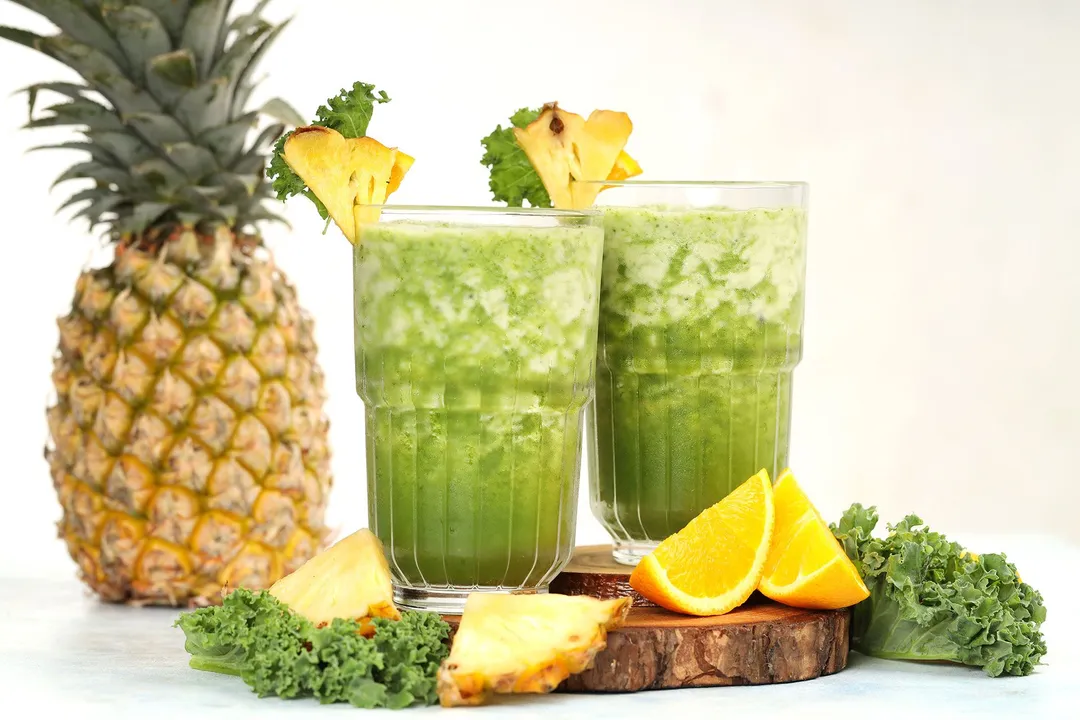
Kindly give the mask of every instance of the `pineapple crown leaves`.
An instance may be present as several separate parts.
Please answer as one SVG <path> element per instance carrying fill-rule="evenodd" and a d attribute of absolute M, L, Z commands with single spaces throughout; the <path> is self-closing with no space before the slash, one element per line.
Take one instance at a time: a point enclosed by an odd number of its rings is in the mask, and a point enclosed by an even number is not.
<path fill-rule="evenodd" d="M 350 89 L 342 89 L 338 95 L 331 98 L 316 110 L 316 119 L 311 125 L 326 127 L 337 131 L 345 138 L 365 137 L 376 104 L 390 102 L 390 98 L 384 90 L 376 92 L 374 85 L 357 81 Z M 329 223 L 329 214 L 325 206 L 306 185 L 288 164 L 284 157 L 285 144 L 292 131 L 278 137 L 266 174 L 272 181 L 273 190 L 279 200 L 284 201 L 295 195 L 303 195 L 314 203 L 322 219 Z M 304 124 L 298 121 L 297 126 Z"/>
<path fill-rule="evenodd" d="M 81 126 L 83 140 L 36 148 L 86 151 L 91 159 L 72 166 L 55 181 L 91 180 L 92 186 L 74 194 L 58 210 L 84 204 L 73 217 L 86 218 L 92 228 L 105 224 L 111 240 L 142 235 L 152 229 L 192 226 L 210 233 L 217 225 L 245 231 L 261 221 L 285 221 L 266 207 L 272 191 L 263 174 L 270 143 L 301 118 L 280 98 L 256 108 L 247 107 L 258 80 L 252 77 L 257 66 L 289 21 L 274 25 L 260 16 L 269 0 L 260 0 L 252 11 L 229 20 L 233 0 L 11 0 L 49 20 L 60 32 L 48 36 L 0 25 L 0 37 L 39 51 L 72 68 L 84 82 L 42 82 L 21 90 L 28 95 L 30 118 L 26 127 Z M 56 93 L 65 99 L 34 114 L 42 92 Z M 262 117 L 273 122 L 249 142 Z"/>
<path fill-rule="evenodd" d="M 522 148 L 517 143 L 513 129 L 526 127 L 540 116 L 541 109 L 521 108 L 510 117 L 510 125 L 504 128 L 500 125 L 490 134 L 480 141 L 485 151 L 480 163 L 490 169 L 489 187 L 496 202 L 505 202 L 507 206 L 522 207 L 525 200 L 532 207 L 552 207 L 552 201 L 541 179 Z"/>

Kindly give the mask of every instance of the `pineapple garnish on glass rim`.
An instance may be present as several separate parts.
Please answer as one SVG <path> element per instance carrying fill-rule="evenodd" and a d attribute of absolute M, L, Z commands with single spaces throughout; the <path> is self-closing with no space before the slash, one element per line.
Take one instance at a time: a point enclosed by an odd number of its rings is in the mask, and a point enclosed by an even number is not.
<path fill-rule="evenodd" d="M 395 148 L 390 148 L 368 136 L 346 138 L 336 130 L 319 126 L 304 126 L 293 131 L 284 144 L 284 159 L 326 208 L 330 216 L 348 240 L 355 245 L 358 241 L 359 228 L 363 223 L 377 221 L 379 217 L 378 208 L 399 186 L 415 159 Z"/>
<path fill-rule="evenodd" d="M 364 628 L 362 634 L 370 636 L 375 632 L 370 619 L 377 617 L 399 620 L 401 616 L 394 604 L 389 566 L 381 543 L 371 531 L 365 528 L 351 534 L 315 556 L 288 575 L 277 581 L 269 590 L 270 594 L 319 627 L 330 624 L 335 618 L 354 619 Z"/>
<path fill-rule="evenodd" d="M 83 185 L 61 208 L 76 206 L 93 230 L 101 226 L 116 252 L 108 266 L 86 270 L 78 279 L 71 311 L 59 320 L 59 347 L 52 374 L 57 400 L 47 411 L 51 440 L 46 455 L 62 510 L 58 529 L 87 584 L 106 600 L 175 605 L 215 602 L 224 587 L 265 588 L 315 555 L 329 533 L 323 519 L 331 480 L 323 385 L 311 319 L 300 309 L 294 289 L 262 243 L 262 222 L 280 219 L 268 210 L 267 145 L 302 118 L 279 99 L 258 108 L 250 104 L 257 64 L 284 27 L 261 18 L 261 2 L 253 12 L 229 17 L 230 0 L 106 3 L 15 0 L 57 26 L 53 35 L 0 26 L 0 36 L 41 52 L 72 68 L 82 80 L 30 86 L 31 127 L 73 126 L 82 132 L 81 141 L 52 146 L 90 154 L 58 179 Z M 35 100 L 47 91 L 66 98 L 34 116 Z M 283 119 L 259 129 L 260 118 Z"/>
<path fill-rule="evenodd" d="M 440 702 L 444 707 L 482 704 L 493 694 L 552 692 L 565 678 L 590 668 L 596 654 L 606 647 L 607 632 L 623 625 L 631 604 L 630 598 L 603 600 L 591 597 L 554 594 L 533 594 L 523 595 L 475 593 L 469 595 L 448 657 L 439 668 L 437 689 Z"/>
<path fill-rule="evenodd" d="M 608 180 L 617 181 L 641 174 L 640 165 L 623 150 L 633 129 L 627 113 L 607 110 L 594 110 L 587 119 L 559 107 L 557 102 L 544 105 L 538 117 L 524 128 L 514 128 L 514 137 L 541 180 L 555 208 L 568 209 L 586 209 L 593 205 L 600 191 L 606 188 L 590 181 Z"/>

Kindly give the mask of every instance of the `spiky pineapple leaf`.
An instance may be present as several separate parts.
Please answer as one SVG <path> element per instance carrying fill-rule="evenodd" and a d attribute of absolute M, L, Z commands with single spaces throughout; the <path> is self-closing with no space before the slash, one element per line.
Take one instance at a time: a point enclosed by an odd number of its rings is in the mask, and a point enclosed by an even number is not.
<path fill-rule="evenodd" d="M 265 166 L 265 154 L 259 151 L 253 150 L 233 164 L 232 171 L 239 173 L 254 173 L 261 176 Z"/>
<path fill-rule="evenodd" d="M 217 160 L 208 149 L 189 142 L 184 142 L 171 145 L 166 145 L 164 149 L 169 160 L 178 167 L 193 181 L 198 181 L 209 176 L 219 170 Z"/>
<path fill-rule="evenodd" d="M 135 130 L 148 142 L 156 147 L 187 141 L 191 139 L 191 135 L 186 128 L 170 115 L 158 113 L 137 113 L 125 116 L 124 121 Z"/>
<path fill-rule="evenodd" d="M 146 202 L 136 204 L 131 213 L 124 215 L 117 224 L 117 230 L 122 233 L 142 233 L 172 207 L 170 203 L 156 202 Z"/>
<path fill-rule="evenodd" d="M 95 16 L 88 13 L 84 4 L 68 0 L 12 0 L 17 4 L 27 8 L 41 15 L 53 23 L 67 36 L 78 43 L 97 49 L 115 63 L 126 69 L 126 57 L 118 41 L 99 21 Z"/>
<path fill-rule="evenodd" d="M 132 112 L 142 110 L 157 109 L 157 105 L 151 97 L 127 79 L 115 61 L 99 50 L 63 35 L 49 37 L 6 26 L 0 26 L 0 38 L 8 39 L 36 50 L 69 66 L 82 76 L 92 88 L 100 93 L 120 112 Z"/>
<path fill-rule="evenodd" d="M 100 20 L 102 16 L 102 9 L 106 3 L 112 4 L 113 0 L 81 0 L 84 6 L 95 18 Z"/>
<path fill-rule="evenodd" d="M 18 28 L 14 28 L 9 26 L 0 26 L 0 37 L 32 49 L 37 49 L 37 41 L 43 37 L 35 33 Z"/>
<path fill-rule="evenodd" d="M 229 98 L 227 92 L 228 81 L 223 78 L 214 78 L 204 82 L 197 88 L 186 94 L 174 110 L 176 117 L 195 135 L 219 126 L 228 121 Z"/>
<path fill-rule="evenodd" d="M 240 15 L 233 19 L 229 26 L 228 31 L 240 35 L 244 34 L 254 26 L 261 22 L 261 14 L 270 0 L 260 0 L 251 12 Z"/>
<path fill-rule="evenodd" d="M 131 179 L 129 173 L 117 167 L 91 160 L 77 164 L 69 168 L 56 179 L 52 185 L 53 188 L 64 182 L 81 179 L 91 179 L 97 182 L 108 184 L 115 184 L 122 187 L 129 186 Z"/>
<path fill-rule="evenodd" d="M 127 59 L 133 77 L 141 81 L 145 79 L 149 60 L 172 51 L 172 43 L 167 30 L 160 19 L 148 9 L 132 5 L 128 5 L 118 9 L 107 9 L 103 16 L 106 25 L 116 37 Z"/>
<path fill-rule="evenodd" d="M 227 193 L 225 188 L 218 187 L 188 186 L 179 189 L 175 194 L 178 206 L 197 211 L 209 215 L 215 205 L 220 204 Z"/>
<path fill-rule="evenodd" d="M 264 103 L 259 110 L 260 113 L 285 124 L 297 127 L 305 124 L 304 118 L 291 105 L 281 98 L 275 97 Z"/>
<path fill-rule="evenodd" d="M 102 216 L 107 213 L 114 210 L 118 206 L 125 203 L 126 199 L 119 195 L 111 194 L 93 202 L 73 215 L 71 219 L 73 221 L 82 218 L 86 218 L 89 222 L 90 230 L 99 224 L 103 223 Z"/>
<path fill-rule="evenodd" d="M 276 140 L 285 132 L 286 126 L 281 123 L 275 123 L 263 129 L 248 148 L 245 154 L 234 163 L 231 169 L 238 173 L 249 173 L 262 174 L 266 164 L 265 151 L 268 146 L 272 147 Z"/>
<path fill-rule="evenodd" d="M 154 155 L 154 151 L 137 137 L 129 132 L 91 131 L 87 134 L 94 144 L 110 153 L 125 167 L 131 167 L 145 160 Z"/>
<path fill-rule="evenodd" d="M 263 201 L 271 196 L 270 184 L 263 176 L 266 144 L 285 130 L 277 123 L 256 133 L 259 116 L 297 118 L 289 106 L 268 104 L 264 112 L 245 109 L 256 82 L 254 68 L 287 23 L 273 25 L 260 16 L 269 0 L 252 1 L 252 9 L 230 20 L 231 0 L 14 0 L 51 20 L 60 30 L 59 36 L 41 35 L 21 29 L 0 27 L 0 37 L 30 47 L 72 67 L 87 83 L 40 83 L 25 89 L 31 118 L 26 127 L 81 126 L 87 139 L 35 147 L 89 152 L 91 161 L 74 164 L 56 183 L 79 178 L 96 184 L 73 195 L 62 207 L 85 205 L 80 215 L 94 223 L 107 221 L 115 232 L 141 231 L 150 225 L 183 221 L 201 224 L 212 218 L 249 222 L 280 217 L 261 210 Z M 51 90 L 72 99 L 40 110 L 36 106 L 42 92 Z"/>
<path fill-rule="evenodd" d="M 261 154 L 266 147 L 271 146 L 275 143 L 277 138 L 281 136 L 285 131 L 286 127 L 284 123 L 275 123 L 268 126 L 262 130 L 253 142 L 248 153 L 248 157 L 257 154 Z"/>
<path fill-rule="evenodd" d="M 85 98 L 50 106 L 43 111 L 52 114 L 30 120 L 24 127 L 29 128 L 69 125 L 77 125 L 84 126 L 91 130 L 106 130 L 125 131 L 124 126 L 117 115 L 109 108 L 94 101 Z"/>
<path fill-rule="evenodd" d="M 58 213 L 81 202 L 91 201 L 95 201 L 107 196 L 111 196 L 116 195 L 110 188 L 103 186 L 93 186 L 95 187 L 86 188 L 75 193 L 57 207 L 56 212 Z"/>
<path fill-rule="evenodd" d="M 208 130 L 198 136 L 197 141 L 201 144 L 210 148 L 223 166 L 229 167 L 241 157 L 244 150 L 244 146 L 247 136 L 255 126 L 258 119 L 258 112 L 250 112 L 228 123 Z"/>
<path fill-rule="evenodd" d="M 239 109 L 247 105 L 255 85 L 251 78 L 262 59 L 281 34 L 289 25 L 292 20 L 285 20 L 270 31 L 257 46 L 247 56 L 244 66 L 236 75 L 230 86 L 231 90 L 235 95 L 232 111 L 234 115 Z"/>
<path fill-rule="evenodd" d="M 216 174 L 211 178 L 213 182 L 212 184 L 221 186 L 240 194 L 250 196 L 254 194 L 261 181 L 261 177 L 257 175 L 233 173 L 231 172 L 222 172 Z"/>
<path fill-rule="evenodd" d="M 225 19 L 232 1 L 228 0 L 192 0 L 184 25 L 180 45 L 191 50 L 200 79 L 211 77 L 210 71 L 213 66 L 218 45 L 219 33 L 226 32 Z"/>
<path fill-rule="evenodd" d="M 237 87 L 241 79 L 240 74 L 250 60 L 257 52 L 264 40 L 276 31 L 276 27 L 265 21 L 261 21 L 249 31 L 235 40 L 216 61 L 209 73 L 209 77 L 217 77 L 228 78 L 234 81 L 233 87 Z"/>
<path fill-rule="evenodd" d="M 64 82 L 50 82 L 46 83 L 36 83 L 15 92 L 26 92 L 28 100 L 28 116 L 32 120 L 39 94 L 42 90 L 55 92 L 72 99 L 82 99 L 85 93 L 92 90 L 88 86 L 80 84 Z"/>
<path fill-rule="evenodd" d="M 231 226 L 235 224 L 239 210 L 237 205 L 227 205 L 223 204 L 215 206 L 212 210 L 212 215 L 220 220 L 224 223 Z"/>
<path fill-rule="evenodd" d="M 184 21 L 187 16 L 190 3 L 189 0 L 134 0 L 134 4 L 147 9 L 159 18 L 169 35 L 174 45 L 180 41 L 183 31 Z"/>
<path fill-rule="evenodd" d="M 194 58 L 190 50 L 185 47 L 174 51 L 163 53 L 152 58 L 149 62 L 149 70 L 152 76 L 158 77 L 178 86 L 189 89 L 194 87 L 199 80 Z"/>
<path fill-rule="evenodd" d="M 142 183 L 147 184 L 160 192 L 171 193 L 188 183 L 186 176 L 170 162 L 160 157 L 153 157 L 134 166 L 130 170 L 131 174 Z"/>
<path fill-rule="evenodd" d="M 58 143 L 48 144 L 31 147 L 27 152 L 35 152 L 45 150 L 72 150 L 85 152 L 89 154 L 92 159 L 104 164 L 119 165 L 120 161 L 114 156 L 102 147 L 93 142 L 81 141 L 69 141 Z"/>
<path fill-rule="evenodd" d="M 150 94 L 138 87 L 127 78 L 115 61 L 93 47 L 76 41 L 62 35 L 43 38 L 34 45 L 37 49 L 74 69 L 96 90 L 102 94 L 119 113 L 156 111 L 160 109 L 157 103 Z"/>

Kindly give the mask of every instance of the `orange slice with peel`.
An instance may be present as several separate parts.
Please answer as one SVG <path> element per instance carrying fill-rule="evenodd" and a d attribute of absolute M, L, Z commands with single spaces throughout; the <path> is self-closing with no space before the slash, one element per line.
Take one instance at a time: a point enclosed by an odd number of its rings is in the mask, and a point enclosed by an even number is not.
<path fill-rule="evenodd" d="M 767 472 L 763 469 L 720 501 L 702 512 L 677 533 L 662 541 L 655 550 L 640 561 L 630 576 L 630 585 L 649 600 L 672 611 L 701 616 L 724 614 L 744 603 L 758 586 L 772 542 L 775 515 L 772 485 Z"/>
<path fill-rule="evenodd" d="M 776 523 L 773 542 L 759 586 L 761 593 L 778 602 L 794 607 L 818 609 L 839 609 L 856 604 L 870 595 L 858 572 L 820 514 L 800 487 L 789 470 L 784 470 L 774 488 Z"/>
<path fill-rule="evenodd" d="M 370 137 L 345 138 L 335 130 L 319 126 L 307 126 L 295 129 L 286 141 L 283 152 L 285 160 L 326 208 L 330 216 L 346 237 L 354 244 L 358 241 L 357 217 L 366 220 L 378 220 L 378 208 L 372 208 L 356 211 L 357 206 L 381 205 L 399 186 L 405 174 L 414 162 L 413 158 L 395 148 L 391 148 Z"/>

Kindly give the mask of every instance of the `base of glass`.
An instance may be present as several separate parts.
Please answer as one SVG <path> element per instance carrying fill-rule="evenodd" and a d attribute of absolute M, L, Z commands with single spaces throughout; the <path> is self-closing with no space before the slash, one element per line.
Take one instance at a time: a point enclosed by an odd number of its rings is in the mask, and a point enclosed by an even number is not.
<path fill-rule="evenodd" d="M 401 609 L 434 612 L 444 615 L 462 615 L 468 594 L 475 593 L 523 594 L 547 594 L 548 587 L 526 589 L 491 586 L 456 587 L 436 587 L 431 586 L 417 587 L 400 585 L 395 583 L 393 587 L 394 604 Z"/>
<path fill-rule="evenodd" d="M 658 546 L 659 542 L 655 541 L 625 541 L 619 540 L 614 543 L 612 554 L 613 559 L 620 564 L 631 566 L 636 566 L 640 560 L 650 553 Z"/>

